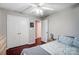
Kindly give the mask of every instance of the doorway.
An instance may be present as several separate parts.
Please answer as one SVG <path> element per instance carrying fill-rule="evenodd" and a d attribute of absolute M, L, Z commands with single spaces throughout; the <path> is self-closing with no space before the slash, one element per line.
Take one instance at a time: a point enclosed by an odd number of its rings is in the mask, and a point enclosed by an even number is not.
<path fill-rule="evenodd" d="M 36 20 L 35 23 L 35 39 L 36 37 L 35 42 L 37 44 L 41 44 L 42 39 L 40 38 L 42 37 L 41 34 L 41 20 Z"/>

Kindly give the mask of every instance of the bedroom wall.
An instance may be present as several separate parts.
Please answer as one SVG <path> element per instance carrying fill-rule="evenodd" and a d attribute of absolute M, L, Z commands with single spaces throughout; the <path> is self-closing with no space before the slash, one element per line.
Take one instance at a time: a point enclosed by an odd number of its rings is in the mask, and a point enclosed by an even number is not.
<path fill-rule="evenodd" d="M 30 17 L 29 20 L 29 44 L 35 43 L 35 20 L 38 20 L 32 17 Z M 30 27 L 30 22 L 34 23 L 34 27 Z"/>
<path fill-rule="evenodd" d="M 75 36 L 79 37 L 79 7 L 74 7 L 76 8 L 70 8 L 57 13 L 50 16 L 45 19 L 48 19 L 49 21 L 49 36 L 50 38 L 50 33 L 53 33 L 55 36 L 56 39 L 58 36 L 59 35 L 64 35 Z"/>
<path fill-rule="evenodd" d="M 36 20 L 40 20 L 40 18 L 36 18 L 32 17 L 33 18 L 30 18 L 29 22 L 29 26 L 30 26 L 30 22 L 34 23 L 34 27 L 30 27 L 29 29 L 29 40 L 30 40 L 29 44 L 31 44 L 35 43 L 35 38 L 36 40 L 35 33 L 36 33 L 35 30 L 36 30 L 35 25 Z"/>

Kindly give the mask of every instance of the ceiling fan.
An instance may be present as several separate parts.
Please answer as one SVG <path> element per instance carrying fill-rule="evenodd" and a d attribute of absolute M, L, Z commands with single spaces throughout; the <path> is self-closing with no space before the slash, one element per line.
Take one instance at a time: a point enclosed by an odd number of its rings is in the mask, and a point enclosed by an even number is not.
<path fill-rule="evenodd" d="M 46 7 L 43 5 L 46 3 L 37 3 L 35 4 L 33 3 L 28 4 L 31 5 L 33 7 L 34 7 L 47 10 L 51 10 L 52 11 L 54 9 Z"/>
<path fill-rule="evenodd" d="M 54 9 L 50 8 L 44 6 L 45 3 L 29 3 L 28 5 L 32 6 L 34 9 L 30 12 L 32 12 L 36 11 L 36 15 L 37 14 L 41 16 L 43 15 L 43 11 L 45 10 L 54 11 L 52 10 Z"/>

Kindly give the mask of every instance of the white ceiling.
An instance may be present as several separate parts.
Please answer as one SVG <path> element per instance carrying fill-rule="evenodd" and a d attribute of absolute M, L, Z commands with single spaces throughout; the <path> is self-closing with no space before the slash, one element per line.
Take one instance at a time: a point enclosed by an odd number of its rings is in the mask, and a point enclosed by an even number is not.
<path fill-rule="evenodd" d="M 3 8 L 9 10 L 16 11 L 26 14 L 28 14 L 40 17 L 46 16 L 51 14 L 57 11 L 61 10 L 65 8 L 67 8 L 73 5 L 75 3 L 0 3 L 0 8 Z"/>

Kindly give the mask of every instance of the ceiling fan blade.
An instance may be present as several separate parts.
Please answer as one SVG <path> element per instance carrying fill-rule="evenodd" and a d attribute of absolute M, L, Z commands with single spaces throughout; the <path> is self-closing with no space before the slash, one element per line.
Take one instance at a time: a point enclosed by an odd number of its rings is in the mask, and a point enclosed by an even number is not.
<path fill-rule="evenodd" d="M 42 9 L 49 10 L 53 11 L 54 9 L 46 7 L 41 7 Z"/>
<path fill-rule="evenodd" d="M 29 3 L 27 4 L 33 7 L 37 7 L 37 5 L 32 3 Z"/>
<path fill-rule="evenodd" d="M 46 3 L 40 3 L 37 5 L 42 6 Z"/>

